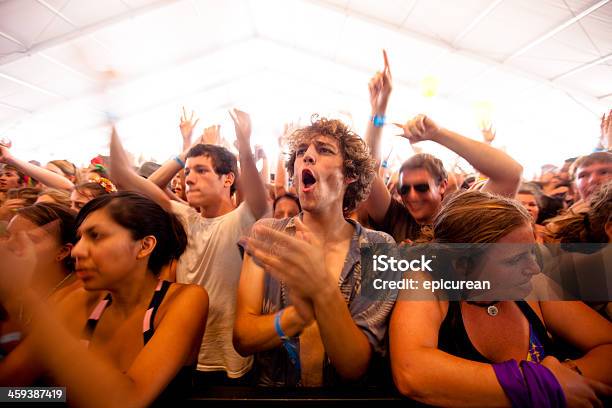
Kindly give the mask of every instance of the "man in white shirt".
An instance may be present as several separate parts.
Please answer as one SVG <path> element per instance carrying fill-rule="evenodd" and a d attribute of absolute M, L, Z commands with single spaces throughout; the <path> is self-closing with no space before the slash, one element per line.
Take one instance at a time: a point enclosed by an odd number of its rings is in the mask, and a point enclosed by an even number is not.
<path fill-rule="evenodd" d="M 117 136 L 114 132 L 111 144 L 111 170 L 114 180 L 124 188 L 140 192 L 154 199 L 167 210 L 180 216 L 188 234 L 188 247 L 178 264 L 176 276 L 177 282 L 201 284 L 207 291 L 210 299 L 210 305 L 207 324 L 198 359 L 198 371 L 216 373 L 215 379 L 220 379 L 217 374 L 225 372 L 230 379 L 242 378 L 251 368 L 252 359 L 240 356 L 234 349 L 232 343 L 232 332 L 234 320 L 237 288 L 242 261 L 237 243 L 240 237 L 246 235 L 255 221 L 268 212 L 267 193 L 257 171 L 250 147 L 251 126 L 249 117 L 246 113 L 234 110 L 231 114 L 234 119 L 242 174 L 240 186 L 245 201 L 235 208 L 231 198 L 236 188 L 238 170 L 235 156 L 224 147 L 207 144 L 197 144 L 166 163 L 148 180 L 141 178 L 131 170 Z M 186 194 L 189 205 L 171 200 L 159 186 L 165 186 L 184 166 L 185 172 Z"/>

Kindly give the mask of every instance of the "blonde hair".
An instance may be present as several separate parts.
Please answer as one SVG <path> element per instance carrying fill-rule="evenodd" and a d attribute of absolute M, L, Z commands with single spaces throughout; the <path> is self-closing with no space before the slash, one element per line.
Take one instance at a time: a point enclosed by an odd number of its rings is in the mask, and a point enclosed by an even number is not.
<path fill-rule="evenodd" d="M 71 207 L 70 193 L 68 191 L 57 189 L 51 188 L 47 188 L 38 194 L 39 199 L 42 196 L 48 196 L 56 203 L 69 208 Z"/>
<path fill-rule="evenodd" d="M 48 164 L 51 164 L 60 169 L 64 175 L 68 178 L 72 177 L 73 184 L 77 184 L 80 180 L 78 168 L 72 163 L 66 160 L 53 160 L 48 162 Z"/>

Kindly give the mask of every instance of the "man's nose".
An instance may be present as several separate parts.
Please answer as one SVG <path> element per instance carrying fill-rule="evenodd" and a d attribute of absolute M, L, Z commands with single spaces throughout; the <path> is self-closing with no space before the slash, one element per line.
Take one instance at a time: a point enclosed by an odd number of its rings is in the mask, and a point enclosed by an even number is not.
<path fill-rule="evenodd" d="M 316 149 L 314 145 L 310 145 L 304 154 L 303 158 L 304 162 L 313 163 L 317 162 L 316 161 Z"/>

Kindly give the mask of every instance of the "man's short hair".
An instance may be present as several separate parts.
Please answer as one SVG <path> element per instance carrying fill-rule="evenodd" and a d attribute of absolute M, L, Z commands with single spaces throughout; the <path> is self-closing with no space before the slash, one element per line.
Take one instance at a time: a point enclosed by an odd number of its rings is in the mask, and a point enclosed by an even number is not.
<path fill-rule="evenodd" d="M 443 181 L 448 179 L 448 175 L 441 160 L 430 154 L 424 153 L 418 153 L 406 160 L 401 166 L 399 170 L 400 177 L 403 172 L 410 170 L 424 169 L 434 178 L 437 185 L 440 185 Z"/>
<path fill-rule="evenodd" d="M 299 212 L 301 212 L 301 206 L 299 200 L 299 199 L 296 195 L 289 193 L 285 193 L 275 198 L 273 202 L 273 212 L 274 212 L 278 202 L 279 202 L 284 199 L 286 199 L 291 200 L 295 202 L 298 208 Z"/>
<path fill-rule="evenodd" d="M 210 158 L 215 172 L 219 175 L 227 175 L 230 173 L 234 173 L 234 181 L 230 189 L 230 194 L 235 193 L 238 178 L 237 161 L 235 156 L 227 149 L 221 146 L 209 144 L 197 144 L 190 149 L 186 155 L 186 159 L 193 157 L 197 157 L 202 156 Z"/>
<path fill-rule="evenodd" d="M 588 155 L 579 157 L 580 158 L 576 159 L 570 168 L 570 176 L 572 180 L 575 179 L 575 176 L 578 169 L 584 167 L 589 166 L 596 163 L 612 163 L 612 153 L 608 152 L 595 152 Z"/>
<path fill-rule="evenodd" d="M 355 178 L 354 182 L 349 184 L 343 198 L 343 212 L 346 214 L 354 210 L 358 204 L 368 197 L 375 174 L 374 160 L 370 157 L 368 148 L 365 142 L 345 124 L 339 120 L 320 117 L 316 114 L 311 117 L 311 125 L 295 130 L 290 136 L 288 141 L 289 151 L 289 158 L 286 164 L 287 171 L 290 177 L 294 177 L 294 165 L 296 158 L 296 152 L 299 145 L 317 136 L 327 136 L 337 140 L 343 159 L 342 173 L 346 178 Z"/>

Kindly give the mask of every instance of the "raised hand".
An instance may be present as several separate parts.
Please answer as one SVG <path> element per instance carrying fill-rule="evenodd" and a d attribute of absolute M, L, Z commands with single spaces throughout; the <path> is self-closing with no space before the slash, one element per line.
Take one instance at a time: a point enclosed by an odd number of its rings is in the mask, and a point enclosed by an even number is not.
<path fill-rule="evenodd" d="M 213 125 L 205 128 L 202 134 L 199 142 L 205 144 L 210 144 L 217 145 L 221 144 L 220 125 Z"/>
<path fill-rule="evenodd" d="M 284 124 L 282 134 L 278 137 L 277 141 L 279 148 L 281 148 L 282 149 L 285 145 L 289 136 L 298 128 L 298 124 L 293 122 L 289 122 Z"/>
<path fill-rule="evenodd" d="M 487 126 L 485 122 L 483 120 L 480 127 L 483 137 L 485 143 L 490 144 L 493 142 L 496 136 L 496 130 L 493 130 L 493 124 L 491 123 Z"/>
<path fill-rule="evenodd" d="M 234 108 L 228 111 L 234 123 L 235 128 L 237 147 L 239 151 L 241 147 L 250 149 L 251 125 L 251 120 L 249 114 Z"/>
<path fill-rule="evenodd" d="M 605 112 L 602 116 L 600 127 L 601 131 L 600 138 L 600 142 L 602 146 L 606 149 L 612 148 L 612 111 L 611 109 L 606 118 Z"/>
<path fill-rule="evenodd" d="M 183 106 L 182 110 L 182 114 L 180 120 L 179 128 L 184 141 L 188 142 L 189 145 L 192 136 L 193 130 L 198 122 L 199 118 L 194 119 L 195 112 L 193 110 L 188 118 L 185 109 Z"/>
<path fill-rule="evenodd" d="M 389 97 L 392 90 L 392 78 L 387 55 L 385 50 L 383 50 L 384 66 L 383 71 L 378 71 L 372 78 L 369 83 L 370 102 L 373 114 L 378 113 L 385 113 Z"/>
<path fill-rule="evenodd" d="M 0 145 L 0 163 L 9 163 L 12 157 L 9 151 L 8 147 L 3 146 L 5 145 Z"/>
<path fill-rule="evenodd" d="M 430 118 L 423 114 L 419 114 L 404 125 L 396 123 L 393 124 L 402 129 L 403 133 L 399 135 L 409 140 L 412 144 L 427 140 L 431 140 L 434 139 L 440 130 L 437 124 Z"/>
<path fill-rule="evenodd" d="M 266 155 L 265 151 L 261 145 L 255 145 L 255 160 L 258 161 L 261 159 L 266 159 Z"/>

